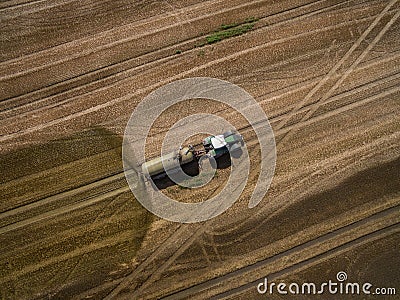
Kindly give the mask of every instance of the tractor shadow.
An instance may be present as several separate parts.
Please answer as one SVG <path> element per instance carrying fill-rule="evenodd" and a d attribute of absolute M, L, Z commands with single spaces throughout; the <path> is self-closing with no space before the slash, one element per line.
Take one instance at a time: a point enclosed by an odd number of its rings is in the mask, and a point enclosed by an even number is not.
<path fill-rule="evenodd" d="M 156 179 L 152 177 L 153 184 L 152 182 L 153 188 L 159 189 L 159 190 L 168 188 L 168 187 L 176 185 L 177 184 L 173 181 L 167 176 L 166 176 L 162 178 Z M 197 159 L 191 162 L 182 166 L 182 169 L 186 175 L 193 177 L 197 176 L 201 173 L 200 172 Z M 231 164 L 231 159 L 229 153 L 227 153 L 216 159 L 217 165 L 217 169 L 225 169 L 231 167 L 232 163 Z"/>

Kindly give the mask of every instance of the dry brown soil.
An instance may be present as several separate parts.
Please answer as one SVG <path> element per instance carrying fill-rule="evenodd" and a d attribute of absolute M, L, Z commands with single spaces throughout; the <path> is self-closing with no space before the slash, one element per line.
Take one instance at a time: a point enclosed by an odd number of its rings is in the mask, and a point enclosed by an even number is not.
<path fill-rule="evenodd" d="M 55 0 L 9 0 L 0 2 L 1 61 L 0 66 L 0 164 L 2 173 L 0 191 L 0 297 L 4 299 L 238 299 L 266 298 L 256 292 L 256 283 L 266 276 L 277 282 L 322 282 L 334 278 L 339 271 L 346 271 L 350 279 L 395 288 L 400 293 L 399 271 L 400 172 L 400 1 L 370 0 L 312 0 L 256 1 L 220 0 L 201 1 Z M 244 191 L 238 201 L 222 215 L 206 222 L 191 225 L 168 222 L 148 213 L 133 196 L 124 177 L 121 154 L 124 129 L 132 111 L 145 96 L 158 87 L 175 80 L 197 76 L 215 77 L 235 83 L 251 94 L 267 114 L 275 135 L 277 147 L 276 171 L 269 191 L 257 208 L 249 209 L 247 204 L 259 175 L 260 147 L 254 132 L 240 113 L 209 100 L 191 100 L 165 111 L 153 127 L 148 140 L 147 157 L 157 157 L 164 134 L 177 120 L 194 113 L 212 113 L 227 119 L 239 129 L 249 150 L 252 168 Z M 205 187 L 195 190 L 166 185 L 164 193 L 180 201 L 202 201 L 219 192 L 229 175 L 230 168 L 218 169 L 218 177 Z M 253 29 L 244 34 L 209 45 L 199 46 L 223 24 L 240 23 L 251 17 L 259 18 Z M 367 299 L 393 299 L 397 296 L 371 297 Z M 291 296 L 274 295 L 271 299 L 286 299 Z"/>

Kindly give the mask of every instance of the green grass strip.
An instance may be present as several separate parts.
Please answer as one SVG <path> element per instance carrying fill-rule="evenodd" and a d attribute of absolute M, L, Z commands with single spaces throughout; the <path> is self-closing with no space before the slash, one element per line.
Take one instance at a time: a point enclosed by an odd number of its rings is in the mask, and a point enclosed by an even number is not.
<path fill-rule="evenodd" d="M 218 31 L 206 37 L 207 43 L 210 44 L 232 37 L 241 35 L 249 31 L 254 27 L 254 26 L 253 22 L 249 24 L 245 24 L 227 29 Z"/>
<path fill-rule="evenodd" d="M 244 23 L 240 24 L 236 23 L 228 24 L 222 24 L 219 31 L 217 31 L 210 35 L 206 37 L 206 43 L 208 44 L 212 44 L 228 38 L 241 35 L 253 29 L 254 25 L 258 20 L 257 18 L 253 17 L 252 17 L 245 20 Z"/>

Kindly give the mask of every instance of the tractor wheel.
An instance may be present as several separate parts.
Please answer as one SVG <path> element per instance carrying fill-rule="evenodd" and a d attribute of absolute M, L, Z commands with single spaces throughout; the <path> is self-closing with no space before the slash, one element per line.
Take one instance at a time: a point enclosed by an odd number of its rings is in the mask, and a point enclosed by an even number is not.
<path fill-rule="evenodd" d="M 231 130 L 226 131 L 223 135 L 224 137 L 225 138 L 234 134 L 235 133 Z"/>
<path fill-rule="evenodd" d="M 243 151 L 240 145 L 238 144 L 233 144 L 229 149 L 230 155 L 235 158 L 239 158 L 242 155 Z"/>

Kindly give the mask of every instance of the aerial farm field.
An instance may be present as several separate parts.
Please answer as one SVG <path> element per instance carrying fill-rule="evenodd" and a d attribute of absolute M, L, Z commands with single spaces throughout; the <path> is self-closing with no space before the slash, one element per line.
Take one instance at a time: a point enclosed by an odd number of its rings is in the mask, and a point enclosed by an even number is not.
<path fill-rule="evenodd" d="M 265 0 L 249 1 L 227 0 L 161 0 L 8 0 L 0 2 L 0 129 L 0 166 L 1 170 L 0 201 L 0 299 L 293 299 L 399 299 L 400 285 L 400 0 Z M 169 128 L 182 118 L 199 113 L 213 114 L 230 121 L 243 137 L 250 155 L 251 171 L 241 196 L 226 212 L 210 220 L 191 224 L 175 223 L 153 215 L 136 200 L 125 178 L 122 159 L 124 130 L 133 110 L 150 92 L 170 82 L 190 77 L 213 77 L 236 84 L 251 94 L 267 115 L 275 136 L 276 146 L 276 169 L 270 188 L 259 205 L 250 209 L 248 203 L 260 172 L 260 146 L 254 131 L 242 115 L 229 107 L 209 99 L 193 99 L 175 105 L 161 114 L 151 129 L 146 146 L 146 155 L 149 160 L 160 155 L 160 146 Z M 308 295 L 262 294 L 256 288 L 266 277 L 271 282 L 325 282 L 335 279 L 344 271 L 348 282 L 370 282 L 375 287 L 384 287 L 397 295 Z M 220 192 L 230 173 L 230 168 L 220 168 L 212 181 L 200 189 L 183 188 L 175 184 L 165 184 L 161 192 L 181 202 L 201 202 Z M 202 137 L 192 136 L 187 142 L 200 143 Z"/>

